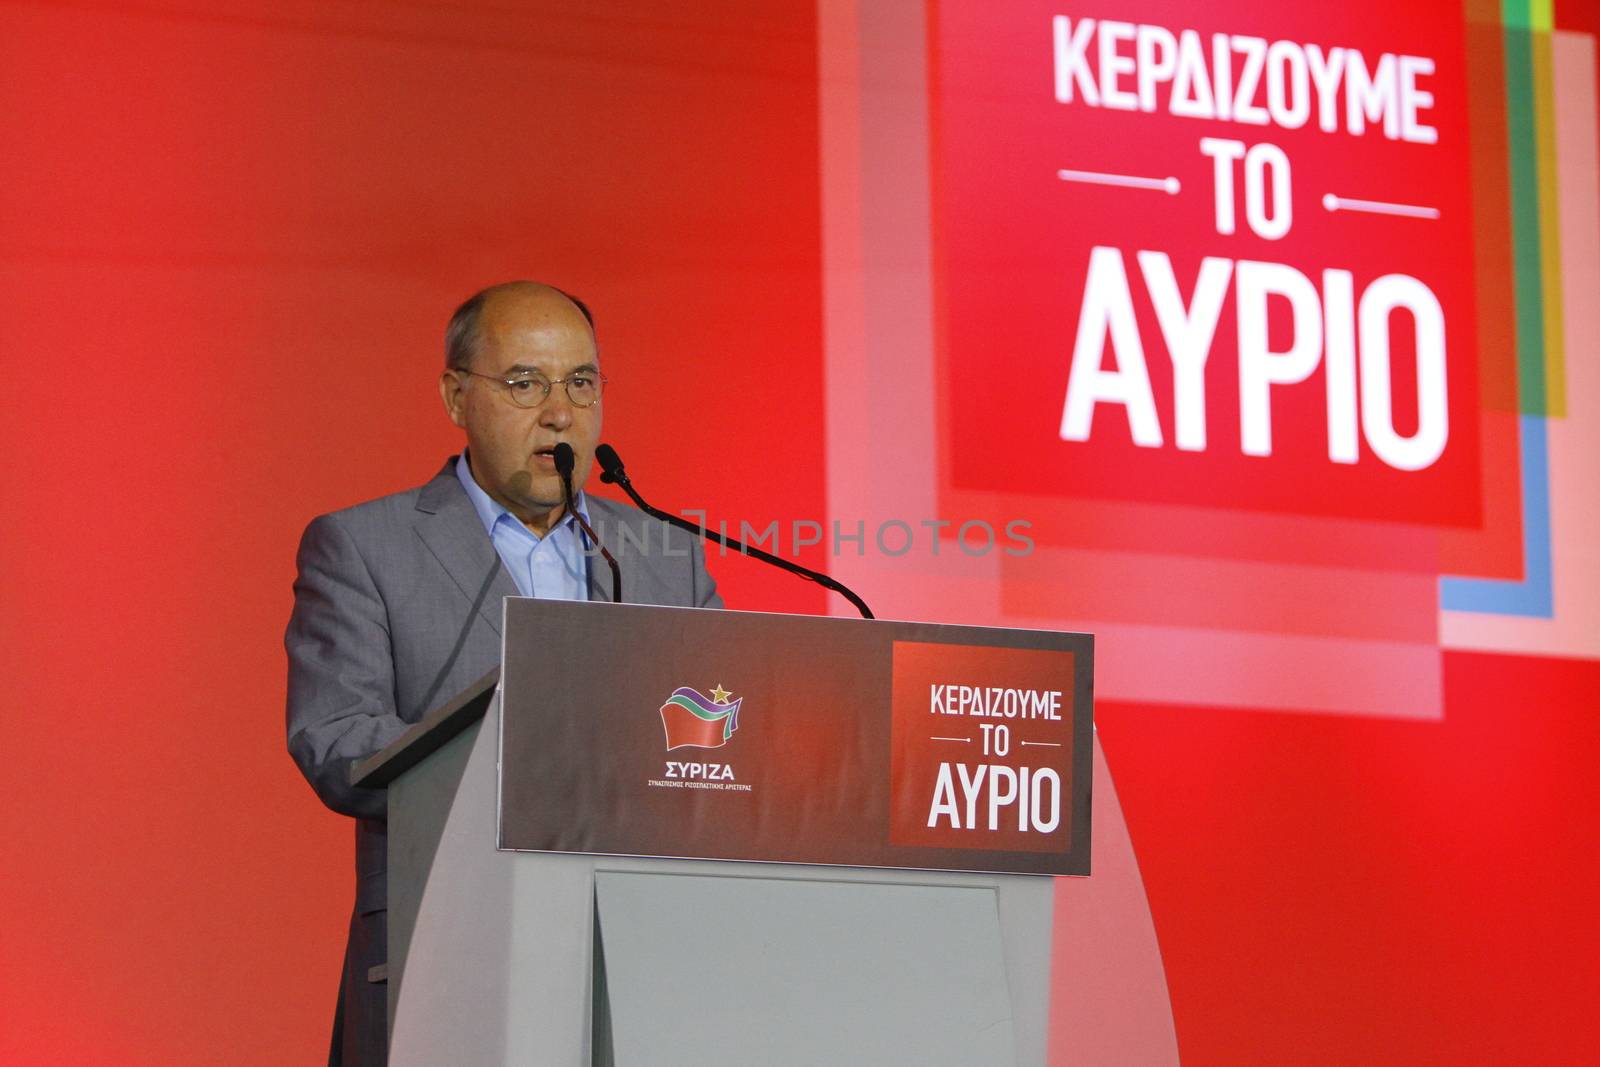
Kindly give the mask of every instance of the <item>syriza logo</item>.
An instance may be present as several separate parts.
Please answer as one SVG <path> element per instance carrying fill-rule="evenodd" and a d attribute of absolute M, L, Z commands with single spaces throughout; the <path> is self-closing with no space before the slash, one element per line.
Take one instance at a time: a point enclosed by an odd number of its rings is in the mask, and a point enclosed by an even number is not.
<path fill-rule="evenodd" d="M 709 697 L 690 687 L 680 687 L 661 705 L 660 710 L 668 751 L 683 747 L 718 748 L 723 746 L 738 728 L 738 713 L 743 699 L 732 699 L 733 695 L 718 683 Z"/>
<path fill-rule="evenodd" d="M 716 749 L 725 746 L 739 728 L 739 713 L 743 700 L 724 688 L 719 681 L 709 696 L 692 687 L 678 687 L 659 708 L 666 748 L 670 752 L 682 748 Z M 668 760 L 663 777 L 648 780 L 650 786 L 665 788 L 686 788 L 749 791 L 751 786 L 737 782 L 732 765 L 720 762 Z"/>

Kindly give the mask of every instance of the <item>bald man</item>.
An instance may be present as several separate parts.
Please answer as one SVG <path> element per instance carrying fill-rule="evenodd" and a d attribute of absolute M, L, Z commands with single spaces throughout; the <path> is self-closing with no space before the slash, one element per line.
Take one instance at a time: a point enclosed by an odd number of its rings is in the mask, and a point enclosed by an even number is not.
<path fill-rule="evenodd" d="M 426 485 L 314 519 L 300 542 L 294 607 L 286 635 L 288 749 L 325 805 L 356 820 L 356 896 L 340 985 L 329 1063 L 353 1067 L 384 1064 L 387 1056 L 386 937 L 386 801 L 384 791 L 352 787 L 350 765 L 383 749 L 426 713 L 499 664 L 501 600 L 507 596 L 609 600 L 609 571 L 601 582 L 580 527 L 567 512 L 553 457 L 554 446 L 565 442 L 575 451 L 574 505 L 608 543 L 628 525 L 635 543 L 656 548 L 624 559 L 629 602 L 704 607 L 721 606 L 698 540 L 624 505 L 582 493 L 600 438 L 606 377 L 601 369 L 592 315 L 582 302 L 551 286 L 513 281 L 484 290 L 464 302 L 449 321 L 439 390 L 448 418 L 464 431 L 466 445 Z"/>

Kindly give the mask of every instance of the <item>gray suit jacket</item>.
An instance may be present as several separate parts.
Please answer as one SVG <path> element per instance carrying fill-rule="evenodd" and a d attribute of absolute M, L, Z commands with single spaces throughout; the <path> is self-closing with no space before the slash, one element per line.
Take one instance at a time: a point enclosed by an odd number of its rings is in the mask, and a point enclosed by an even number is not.
<path fill-rule="evenodd" d="M 501 599 L 519 594 L 455 474 L 453 457 L 427 485 L 316 518 L 306 530 L 299 549 L 294 608 L 285 639 L 288 656 L 288 749 L 320 798 L 333 810 L 356 817 L 357 917 L 386 907 L 386 800 L 384 791 L 354 788 L 349 781 L 350 765 L 385 748 L 425 714 L 500 663 Z M 590 496 L 590 520 L 622 566 L 625 601 L 684 606 L 722 606 L 704 563 L 702 541 L 627 506 Z M 610 571 L 598 557 L 590 565 L 590 600 L 610 600 Z"/>

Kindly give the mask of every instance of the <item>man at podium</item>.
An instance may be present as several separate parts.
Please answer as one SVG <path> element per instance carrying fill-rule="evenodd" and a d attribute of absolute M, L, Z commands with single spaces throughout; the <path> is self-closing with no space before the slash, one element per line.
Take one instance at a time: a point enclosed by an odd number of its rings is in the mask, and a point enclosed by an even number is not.
<path fill-rule="evenodd" d="M 288 657 L 287 748 L 325 805 L 356 820 L 356 894 L 335 1016 L 330 1065 L 383 1064 L 387 1054 L 386 957 L 386 793 L 350 785 L 350 765 L 385 748 L 428 712 L 499 664 L 502 598 L 610 599 L 609 571 L 600 582 L 588 537 L 568 509 L 552 451 L 563 442 L 574 450 L 573 507 L 611 548 L 634 546 L 620 557 L 628 602 L 721 607 L 699 540 L 624 505 L 582 493 L 600 439 L 606 376 L 601 372 L 592 314 L 582 302 L 550 286 L 522 281 L 493 286 L 471 297 L 452 315 L 446 331 L 446 366 L 438 382 L 446 413 L 465 433 L 466 447 L 423 486 L 315 518 L 305 531 L 299 549 L 295 601 L 285 640 Z"/>

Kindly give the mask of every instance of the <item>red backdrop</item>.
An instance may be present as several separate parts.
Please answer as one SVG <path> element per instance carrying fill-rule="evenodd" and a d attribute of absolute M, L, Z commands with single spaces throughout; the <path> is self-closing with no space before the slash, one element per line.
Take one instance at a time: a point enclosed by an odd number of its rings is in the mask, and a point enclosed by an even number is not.
<path fill-rule="evenodd" d="M 173 3 L 0 6 L 0 267 L 8 297 L 0 328 L 7 382 L 0 650 L 9 700 L 0 735 L 6 874 L 0 881 L 0 1062 L 22 1064 L 311 1063 L 324 1054 L 351 889 L 349 822 L 321 808 L 283 751 L 283 635 L 298 533 L 313 514 L 423 482 L 461 443 L 434 398 L 444 319 L 465 294 L 496 280 L 535 276 L 582 294 L 595 309 L 608 374 L 608 433 L 653 499 L 755 521 L 826 518 L 817 15 L 812 3 L 610 4 L 602 14 L 561 6 Z M 1597 662 L 1445 652 L 1443 721 L 1414 722 L 1113 702 L 1098 707 L 1100 730 L 1144 877 L 1186 1063 L 1584 1062 L 1600 1039 L 1587 1010 L 1600 995 L 1600 935 L 1588 912 L 1600 871 L 1594 845 Z M 748 563 L 712 559 L 732 607 L 822 612 L 820 591 Z"/>

